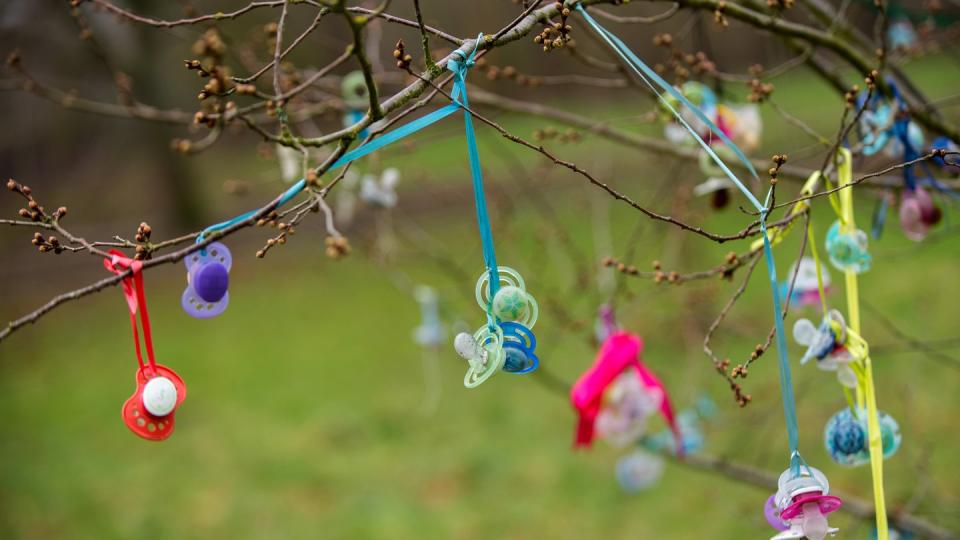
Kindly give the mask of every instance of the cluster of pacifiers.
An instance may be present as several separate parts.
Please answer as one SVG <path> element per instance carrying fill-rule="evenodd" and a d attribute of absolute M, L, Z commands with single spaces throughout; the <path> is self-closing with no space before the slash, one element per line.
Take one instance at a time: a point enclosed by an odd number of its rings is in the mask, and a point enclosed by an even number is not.
<path fill-rule="evenodd" d="M 537 368 L 539 360 L 535 353 L 536 338 L 532 331 L 539 314 L 539 307 L 533 296 L 527 292 L 524 280 L 518 272 L 506 266 L 498 266 L 498 285 L 491 288 L 491 271 L 485 271 L 478 280 L 476 287 L 476 299 L 478 304 L 488 315 L 488 323 L 472 334 L 460 333 L 455 337 L 454 346 L 457 353 L 468 362 L 469 366 L 463 384 L 469 388 L 477 387 L 500 369 L 517 374 L 529 373 Z"/>
<path fill-rule="evenodd" d="M 679 88 L 684 97 L 693 104 L 726 136 L 738 146 L 748 152 L 758 148 L 762 131 L 762 119 L 757 105 L 751 103 L 734 105 L 726 103 L 719 103 L 716 95 L 710 87 L 698 81 L 688 81 Z M 699 196 L 710 195 L 712 207 L 719 209 L 726 207 L 730 200 L 729 190 L 735 187 L 722 170 L 706 152 L 698 151 L 698 165 L 706 180 L 694 187 L 694 195 Z M 710 126 L 691 110 L 684 106 L 674 96 L 665 96 L 666 101 L 694 131 L 704 135 L 703 139 L 720 141 L 710 136 L 711 130 Z M 665 123 L 664 135 L 667 140 L 675 144 L 695 145 L 695 141 L 685 127 L 672 121 L 673 115 L 665 105 L 663 108 Z M 736 159 L 736 154 L 726 145 L 717 144 L 711 149 L 725 160 Z"/>
<path fill-rule="evenodd" d="M 817 469 L 802 464 L 798 471 L 792 468 L 783 472 L 779 478 L 777 492 L 767 500 L 764 509 L 764 514 L 769 524 L 779 532 L 771 540 L 807 539 L 812 540 L 821 540 L 828 535 L 834 536 L 838 529 L 829 525 L 826 516 L 843 506 L 841 499 L 835 496 L 829 495 L 829 484 L 825 475 Z"/>
<path fill-rule="evenodd" d="M 863 155 L 868 156 L 878 153 L 882 150 L 887 157 L 901 159 L 906 162 L 916 159 L 927 145 L 921 128 L 900 110 L 901 105 L 892 105 L 886 102 L 879 102 L 871 108 L 867 107 L 862 113 L 859 124 Z M 915 178 L 912 165 L 903 167 L 905 183 L 901 196 L 899 215 L 901 227 L 906 237 L 915 241 L 923 240 L 931 228 L 942 220 L 942 211 L 934 202 L 929 192 L 921 186 Z M 930 148 L 950 148 L 951 140 L 941 137 L 934 141 Z M 943 186 L 936 181 L 928 169 L 926 182 L 944 191 Z M 945 160 L 937 158 L 934 163 L 942 167 L 946 165 Z"/>
<path fill-rule="evenodd" d="M 825 427 L 824 438 L 826 448 L 832 459 L 841 465 L 853 467 L 865 464 L 870 462 L 867 411 L 862 408 L 856 409 L 856 413 L 848 407 L 832 416 Z M 901 436 L 899 426 L 895 419 L 888 414 L 878 411 L 878 420 L 881 437 L 883 458 L 887 459 L 896 453 L 901 443 Z"/>

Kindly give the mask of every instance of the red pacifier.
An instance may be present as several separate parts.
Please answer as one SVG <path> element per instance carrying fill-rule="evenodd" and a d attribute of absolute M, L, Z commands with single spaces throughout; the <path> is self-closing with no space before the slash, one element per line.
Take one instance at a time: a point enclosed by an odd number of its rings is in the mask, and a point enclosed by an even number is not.
<path fill-rule="evenodd" d="M 182 379 L 171 369 L 156 363 L 155 358 L 143 283 L 142 262 L 127 258 L 120 251 L 110 250 L 112 258 L 103 260 L 105 267 L 110 271 L 119 275 L 128 270 L 132 273 L 122 279 L 122 286 L 129 310 L 136 354 L 139 366 L 136 375 L 136 391 L 124 404 L 121 413 L 124 422 L 131 431 L 145 439 L 158 441 L 168 438 L 173 431 L 175 410 L 186 396 L 186 388 Z M 145 364 L 142 355 L 137 320 L 138 310 L 143 331 L 143 337 L 148 359 Z"/>

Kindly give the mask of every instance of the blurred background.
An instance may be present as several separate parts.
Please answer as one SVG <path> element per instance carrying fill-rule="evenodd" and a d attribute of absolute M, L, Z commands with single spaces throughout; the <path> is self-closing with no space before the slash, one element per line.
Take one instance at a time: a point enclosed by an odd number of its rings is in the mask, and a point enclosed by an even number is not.
<path fill-rule="evenodd" d="M 500 373 L 475 390 L 462 387 L 465 364 L 448 344 L 455 333 L 483 323 L 472 289 L 483 269 L 461 121 L 457 115 L 353 165 L 358 176 L 399 169 L 398 204 L 390 210 L 358 201 L 348 221 L 349 185 L 338 186 L 329 198 L 353 252 L 339 261 L 325 257 L 323 216 L 311 214 L 289 241 L 258 260 L 254 255 L 276 231 L 254 227 L 226 239 L 234 257 L 228 311 L 211 321 L 191 318 L 179 307 L 186 276 L 182 265 L 154 267 L 145 276 L 158 361 L 174 368 L 190 388 L 171 438 L 159 444 L 137 439 L 119 419 L 119 408 L 132 391 L 135 363 L 124 300 L 116 287 L 67 304 L 0 343 L 0 538 L 760 538 L 773 533 L 761 514 L 768 491 L 668 459 L 660 481 L 638 493 L 626 493 L 616 482 L 614 466 L 627 451 L 599 443 L 587 452 L 571 449 L 576 417 L 567 397 L 569 385 L 594 361 L 596 312 L 603 303 L 613 304 L 620 326 L 644 336 L 644 361 L 663 379 L 678 410 L 714 403 L 703 423 L 704 455 L 724 457 L 779 475 L 789 458 L 774 353 L 757 360 L 743 384 L 753 402 L 741 409 L 701 348 L 705 332 L 743 278 L 705 280 L 674 286 L 617 274 L 599 262 L 609 255 L 646 271 L 656 259 L 666 271 L 690 272 L 718 266 L 730 250 L 744 252 L 748 245 L 719 245 L 646 217 L 569 172 L 477 125 L 499 262 L 520 270 L 543 309 L 537 331 L 542 370 L 523 376 Z M 173 238 L 261 205 L 285 188 L 275 147 L 238 125 L 201 153 L 185 155 L 170 149 L 174 140 L 204 140 L 207 128 L 90 114 L 23 91 L 19 75 L 7 68 L 2 75 L 0 153 L 1 174 L 29 185 L 47 208 L 69 207 L 65 226 L 89 240 L 133 236 L 141 220 L 151 224 L 154 240 Z M 885 465 L 888 510 L 912 513 L 954 531 L 960 530 L 960 476 L 956 471 L 960 362 L 956 299 L 960 294 L 956 208 L 946 203 L 944 222 L 920 244 L 904 238 L 893 210 L 881 238 L 870 243 L 875 267 L 860 278 L 865 334 L 872 347 L 879 408 L 899 420 L 903 446 Z M 116 103 L 115 72 L 126 73 L 137 101 L 193 115 L 201 82 L 182 65 L 205 27 L 151 28 L 122 21 L 87 5 L 81 8 L 97 47 L 84 40 L 66 2 L 13 0 L 0 5 L 0 52 L 19 50 L 22 68 L 42 84 L 91 100 Z M 542 144 L 655 211 L 728 235 L 749 224 L 738 195 L 724 211 L 691 192 L 705 177 L 696 163 L 639 151 L 546 119 L 481 107 L 477 109 L 517 135 Z M 775 67 L 794 55 L 773 38 L 734 21 L 718 29 L 710 12 L 682 12 L 656 25 L 610 25 L 650 64 L 668 59 L 651 37 L 668 31 L 686 52 L 704 51 L 722 72 L 743 74 L 753 64 Z M 27 228 L 0 228 L 0 320 L 13 320 L 58 294 L 105 277 L 101 261 L 82 253 L 38 254 Z M 665 129 L 649 93 L 589 84 L 520 85 L 476 70 L 469 81 L 475 88 L 561 109 L 628 132 L 660 139 Z M 870 500 L 870 472 L 835 465 L 823 446 L 823 425 L 847 403 L 833 375 L 796 362 L 804 350 L 791 342 L 803 455 L 841 491 Z M 954 126 L 959 118 L 960 57 L 954 41 L 933 41 L 894 60 Z M 776 106 L 833 141 L 843 108 L 842 96 L 802 66 L 772 79 Z M 714 338 L 713 350 L 739 364 L 770 328 L 770 292 L 759 271 Z M 453 2 L 422 0 L 426 22 L 458 37 L 496 31 L 519 13 L 521 6 L 507 0 Z M 769 104 L 760 106 L 763 129 L 754 157 L 788 153 L 791 165 L 819 168 L 826 149 Z M 561 51 L 544 54 L 529 37 L 486 55 L 487 63 L 534 77 L 599 76 Z M 218 25 L 228 45 L 225 63 L 243 75 L 268 58 L 263 29 L 279 12 L 262 8 Z M 299 68 L 323 66 L 341 53 L 350 33 L 344 22 L 331 16 L 286 60 Z M 379 50 L 382 94 L 391 95 L 403 82 L 389 54 L 400 37 L 416 52 L 417 30 L 377 24 L 372 47 Z M 413 332 L 422 322 L 416 287 L 434 288 L 448 339 L 437 349 L 417 345 Z M 899 5 L 901 18 L 950 36 L 958 9 L 949 3 L 934 15 L 926 2 Z M 159 18 L 181 18 L 184 4 L 126 0 L 123 7 Z M 830 519 L 845 538 L 869 538 L 873 523 L 842 514 Z M 745 82 L 705 79 L 727 103 L 744 103 L 750 90 Z M 882 192 L 856 188 L 856 213 L 865 228 Z M 799 251 L 799 233 L 776 248 L 780 275 L 787 275 Z M 871 32 L 872 2 L 847 2 L 851 21 Z M 818 198 L 812 217 L 821 236 L 833 220 L 830 205 Z M 312 23 L 314 10 L 294 6 L 288 37 Z M 309 121 L 320 134 L 342 127 L 340 111 Z M 573 37 L 591 54 L 604 55 L 576 17 Z M 199 14 L 236 9 L 242 2 L 191 2 Z M 668 6 L 640 3 L 610 12 L 652 16 Z M 14 219 L 22 201 L 9 192 L 0 198 L 1 217 Z M 339 78 L 357 67 L 352 62 L 338 70 L 319 91 L 339 95 Z M 896 161 L 880 156 L 858 164 L 857 174 L 878 170 Z M 831 304 L 844 305 L 840 273 L 835 270 Z M 413 19 L 411 2 L 400 1 L 389 12 Z M 793 310 L 788 320 L 818 317 L 814 307 Z M 780 193 L 795 194 L 800 184 L 790 181 Z M 851 85 L 863 76 L 844 72 Z"/>

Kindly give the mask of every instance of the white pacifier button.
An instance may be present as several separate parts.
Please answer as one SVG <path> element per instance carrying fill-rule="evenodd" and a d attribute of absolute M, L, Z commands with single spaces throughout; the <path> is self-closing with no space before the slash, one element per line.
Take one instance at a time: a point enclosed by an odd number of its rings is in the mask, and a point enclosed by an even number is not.
<path fill-rule="evenodd" d="M 481 356 L 480 349 L 475 339 L 469 333 L 460 333 L 455 338 L 454 343 L 454 347 L 459 356 L 466 360 L 474 360 Z"/>
<path fill-rule="evenodd" d="M 165 377 L 159 376 L 148 381 L 145 386 L 143 392 L 143 406 L 150 414 L 160 417 L 165 416 L 172 412 L 177 402 L 177 391 L 175 386 L 171 380 Z"/>

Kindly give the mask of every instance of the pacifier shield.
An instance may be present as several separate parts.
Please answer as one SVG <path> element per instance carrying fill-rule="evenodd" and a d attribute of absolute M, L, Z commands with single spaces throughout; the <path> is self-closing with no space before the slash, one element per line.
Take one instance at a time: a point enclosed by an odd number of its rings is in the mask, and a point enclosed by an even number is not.
<path fill-rule="evenodd" d="M 186 397 L 186 387 L 182 379 L 174 372 L 170 368 L 157 364 L 154 369 L 147 367 L 140 367 L 136 374 L 136 389 L 134 393 L 124 404 L 122 408 L 122 418 L 127 427 L 137 435 L 148 440 L 160 441 L 170 436 L 173 430 L 175 410 Z M 165 379 L 173 388 L 175 395 L 173 406 L 166 415 L 157 415 L 150 412 L 144 396 L 146 387 L 156 379 Z M 149 408 L 153 410 L 155 405 L 168 403 L 170 387 L 166 383 L 160 382 L 152 385 Z M 158 396 L 157 390 L 165 390 L 165 397 Z"/>
<path fill-rule="evenodd" d="M 785 531 L 789 529 L 789 527 L 780 517 L 780 510 L 777 506 L 775 500 L 776 495 L 771 495 L 767 500 L 764 506 L 764 515 L 768 523 L 775 529 L 779 531 Z"/>

